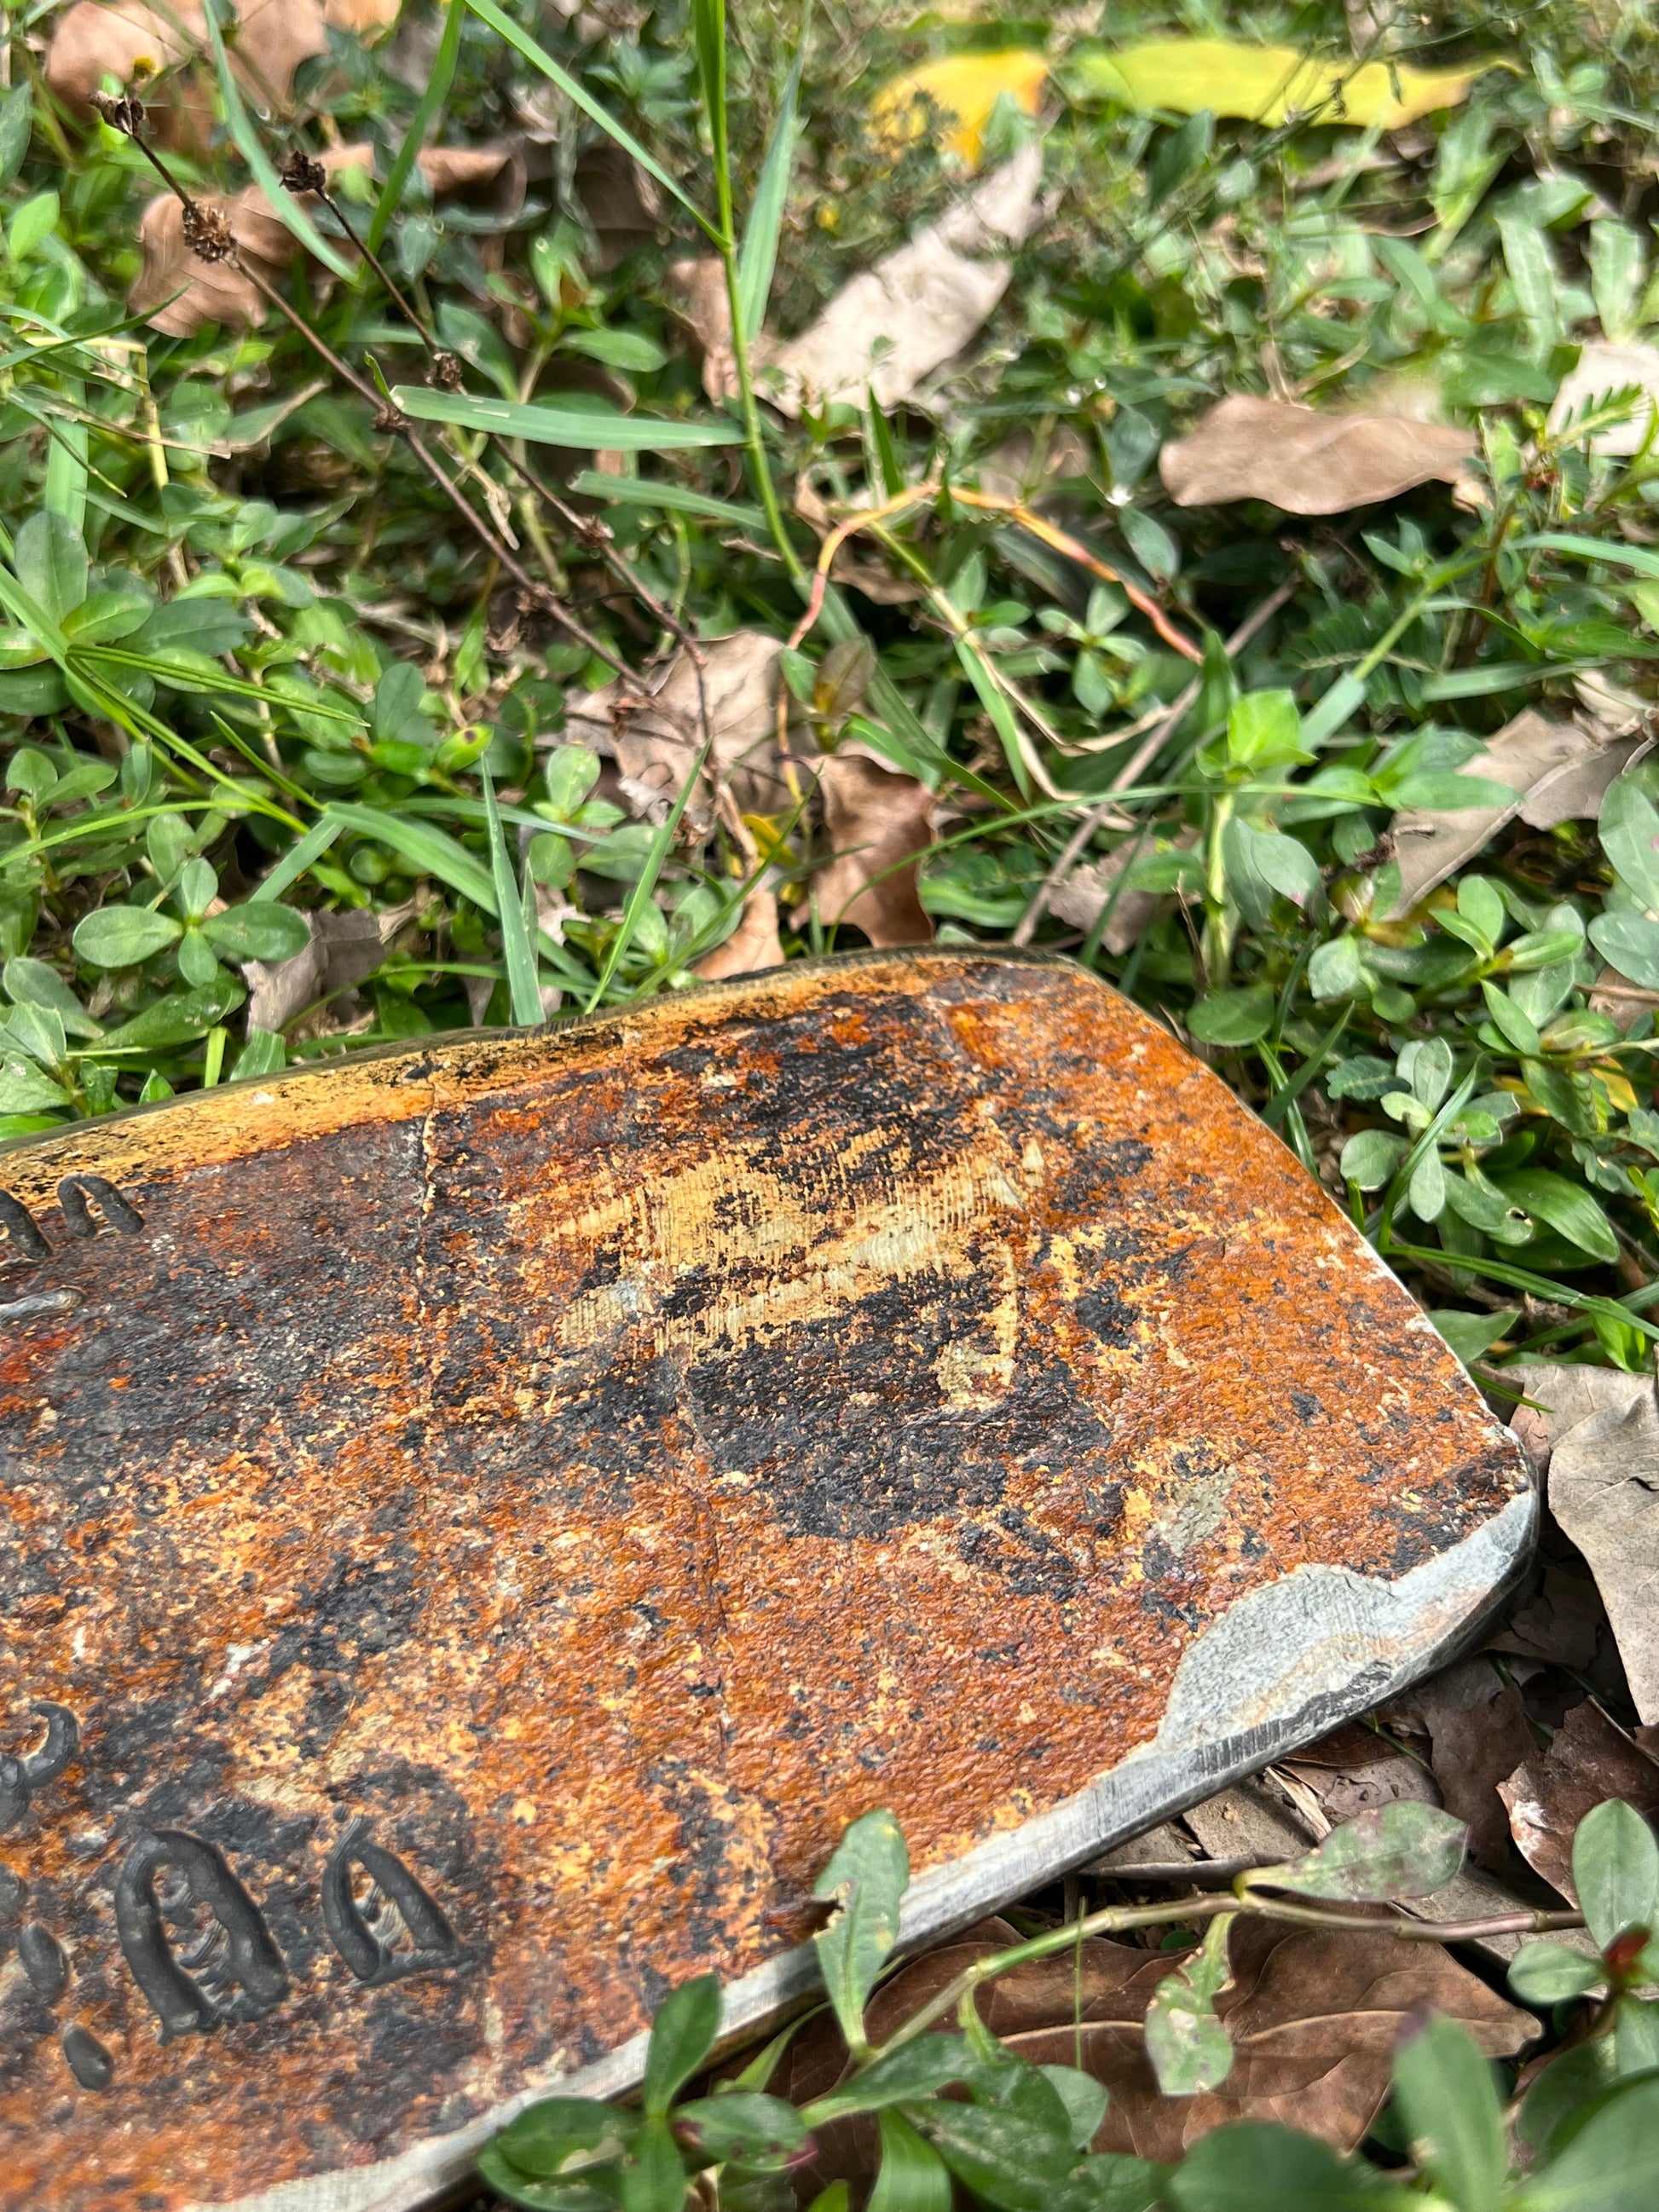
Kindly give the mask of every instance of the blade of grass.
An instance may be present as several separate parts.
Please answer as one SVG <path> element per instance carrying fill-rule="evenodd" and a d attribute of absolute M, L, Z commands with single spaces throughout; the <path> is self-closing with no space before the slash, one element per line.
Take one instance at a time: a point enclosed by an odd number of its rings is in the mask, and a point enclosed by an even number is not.
<path fill-rule="evenodd" d="M 249 897 L 247 903 L 273 902 L 295 884 L 343 831 L 344 823 L 325 818 L 313 825 L 272 868 Z"/>
<path fill-rule="evenodd" d="M 783 100 L 756 189 L 738 256 L 739 294 L 745 331 L 752 336 L 761 330 L 769 297 L 796 143 L 798 98 L 805 54 L 805 35 L 786 86 Z"/>
<path fill-rule="evenodd" d="M 604 963 L 584 1010 L 590 1013 L 601 1003 L 647 906 L 650 904 L 656 883 L 691 794 L 699 780 L 711 749 L 712 736 L 704 739 L 669 813 L 658 831 L 647 854 L 644 868 L 625 902 L 619 929 L 607 951 Z"/>
<path fill-rule="evenodd" d="M 658 451 L 734 445 L 744 441 L 736 425 L 678 422 L 623 415 L 608 410 L 543 407 L 425 387 L 398 386 L 390 392 L 392 402 L 410 417 L 567 447 L 617 450 Z"/>
<path fill-rule="evenodd" d="M 240 90 L 230 69 L 217 11 L 217 0 L 204 0 L 204 15 L 228 130 L 276 216 L 303 246 L 335 275 L 349 283 L 355 279 L 356 270 L 334 246 L 322 236 L 295 198 L 283 189 L 243 104 Z"/>
<path fill-rule="evenodd" d="M 394 816 L 371 805 L 333 801 L 325 817 L 389 847 L 426 874 L 434 876 L 498 921 L 495 888 L 491 875 L 459 842 L 442 831 Z"/>
<path fill-rule="evenodd" d="M 469 9 L 558 87 L 569 99 L 690 212 L 711 239 L 718 237 L 717 230 L 673 178 L 620 123 L 526 32 L 490 0 L 466 0 Z"/>
<path fill-rule="evenodd" d="M 725 501 L 682 487 L 636 477 L 614 477 L 592 471 L 581 471 L 572 480 L 572 491 L 612 504 L 653 507 L 717 521 L 741 530 L 763 529 L 767 520 L 760 509 Z"/>
<path fill-rule="evenodd" d="M 368 251 L 377 253 L 420 153 L 448 94 L 455 71 L 463 24 L 467 11 L 465 0 L 448 0 L 442 31 L 428 81 L 373 212 L 367 235 Z"/>
<path fill-rule="evenodd" d="M 526 925 L 522 894 L 515 878 L 488 766 L 479 763 L 490 857 L 491 871 L 514 1022 L 522 1025 L 538 1026 L 544 1019 L 535 953 Z"/>
<path fill-rule="evenodd" d="M 692 21 L 701 92 L 710 132 L 719 205 L 719 239 L 723 247 L 729 247 L 733 238 L 726 89 L 725 0 L 692 0 Z"/>

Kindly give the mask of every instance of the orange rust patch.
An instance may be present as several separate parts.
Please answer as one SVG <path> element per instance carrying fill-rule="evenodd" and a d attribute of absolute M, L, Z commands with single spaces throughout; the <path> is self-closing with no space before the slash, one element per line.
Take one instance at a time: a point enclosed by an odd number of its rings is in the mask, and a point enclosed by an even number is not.
<path fill-rule="evenodd" d="M 13 1230 L 0 1401 L 7 1641 L 0 1706 L 0 2203 L 88 2212 L 163 2212 L 370 2163 L 471 2123 L 530 2082 L 598 2058 L 642 2027 L 669 1984 L 706 1968 L 738 1978 L 800 1940 L 802 1899 L 845 1822 L 881 1802 L 899 1814 L 919 1869 L 939 1868 L 1073 1797 L 1155 1736 L 1182 1656 L 1231 1606 L 1306 1566 L 1393 1583 L 1483 1529 L 1525 1486 L 1517 1456 L 1413 1307 L 1290 1155 L 1152 1022 L 1064 964 L 947 952 L 834 962 L 664 1001 L 558 1035 L 446 1043 L 219 1092 L 30 1143 L 0 1161 L 48 1256 Z M 76 1237 L 58 1193 L 87 1176 L 100 1235 Z"/>

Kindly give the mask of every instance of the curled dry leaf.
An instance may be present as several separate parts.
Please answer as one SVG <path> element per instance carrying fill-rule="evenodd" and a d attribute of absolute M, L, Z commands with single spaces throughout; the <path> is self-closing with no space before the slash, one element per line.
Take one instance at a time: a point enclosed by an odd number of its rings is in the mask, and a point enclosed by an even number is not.
<path fill-rule="evenodd" d="M 413 902 L 376 915 L 367 908 L 303 913 L 311 940 L 302 951 L 279 963 L 247 962 L 243 969 L 250 988 L 247 1016 L 250 1025 L 271 1031 L 286 1031 L 305 1010 L 327 1000 L 330 1003 L 323 1019 L 336 1022 L 354 1010 L 343 1007 L 340 1000 L 380 969 L 390 943 L 415 911 Z"/>
<path fill-rule="evenodd" d="M 1042 149 L 1035 143 L 988 175 L 956 208 L 847 285 L 805 332 L 776 349 L 766 376 L 770 396 L 786 415 L 842 398 L 861 404 L 868 386 L 884 408 L 912 397 L 924 379 L 962 350 L 975 335 L 1002 297 L 1012 276 L 1011 252 L 1028 238 L 1039 219 Z"/>
<path fill-rule="evenodd" d="M 1110 2099 L 1095 2148 L 1171 2161 L 1202 2134 L 1240 2118 L 1273 2120 L 1316 2133 L 1345 2151 L 1361 2141 L 1388 2091 L 1393 2044 L 1413 2011 L 1430 2007 L 1461 2021 L 1489 2057 L 1508 2056 L 1536 2033 L 1535 2022 L 1431 1944 L 1407 1946 L 1376 1932 L 1338 1936 L 1247 1918 L 1236 1923 L 1230 1950 L 1234 1984 L 1217 2003 L 1237 2054 L 1223 2087 L 1195 2097 L 1162 2098 L 1144 2050 L 1142 2023 L 1153 1991 L 1171 1969 L 1170 1954 L 1098 1938 L 1012 1972 L 981 1989 L 977 2006 L 989 2029 L 1032 2064 L 1079 2065 L 1107 2086 Z M 877 1992 L 870 2011 L 878 2040 L 967 1966 L 1016 1940 L 1012 1930 L 994 1921 L 913 1961 Z M 796 2039 L 772 2084 L 775 2094 L 796 2099 L 824 2094 L 838 2078 L 842 2057 L 832 2027 L 815 2021 Z M 824 2130 L 817 2161 L 800 2184 L 802 2203 L 834 2179 L 863 2180 L 874 2170 L 878 2143 L 872 2124 L 860 2121 Z"/>
<path fill-rule="evenodd" d="M 1531 708 L 1513 718 L 1457 773 L 1506 785 L 1516 796 L 1496 808 L 1476 807 L 1448 811 L 1404 811 L 1395 816 L 1392 825 L 1402 884 L 1391 915 L 1401 916 L 1482 849 L 1504 823 L 1516 817 L 1533 828 L 1547 829 L 1571 819 L 1595 817 L 1609 785 L 1620 773 L 1634 747 L 1634 738 L 1610 741 L 1578 722 L 1554 723 Z"/>
<path fill-rule="evenodd" d="M 835 855 L 812 881 L 812 902 L 824 927 L 856 927 L 878 948 L 932 942 L 934 927 L 920 902 L 916 860 L 933 841 L 930 817 L 937 799 L 920 781 L 888 768 L 860 750 L 848 746 L 818 764 L 826 836 Z"/>
<path fill-rule="evenodd" d="M 1449 1668 L 1421 1686 L 1415 1701 L 1429 1735 L 1434 1776 L 1445 1808 L 1468 1827 L 1470 1852 L 1478 1865 L 1498 1871 L 1509 1862 L 1510 1838 L 1508 1817 L 1498 1794 L 1499 1784 L 1530 1754 L 1534 1744 L 1518 1686 L 1501 1676 L 1490 1661 L 1477 1657 Z"/>
<path fill-rule="evenodd" d="M 1626 418 L 1591 433 L 1588 449 L 1597 453 L 1626 455 L 1638 452 L 1647 436 L 1656 401 L 1659 401 L 1659 347 L 1640 343 L 1615 343 L 1593 341 L 1583 346 L 1577 364 L 1562 380 L 1550 410 L 1547 427 L 1553 436 L 1560 436 L 1574 420 L 1620 392 L 1632 391 L 1638 396 Z"/>
<path fill-rule="evenodd" d="M 1500 1786 L 1514 1840 L 1533 1869 L 1574 1905 L 1579 1902 L 1571 1874 L 1571 1844 L 1578 1823 L 1591 1809 L 1609 1798 L 1620 1798 L 1650 1820 L 1659 1814 L 1659 1763 L 1617 1726 L 1594 1699 L 1587 1698 L 1569 1711 L 1547 1749 L 1535 1747 Z"/>
<path fill-rule="evenodd" d="M 672 264 L 666 274 L 679 318 L 691 336 L 698 356 L 702 382 L 707 397 L 717 404 L 738 395 L 739 386 L 733 345 L 732 325 L 724 267 L 717 256 L 684 258 Z"/>
<path fill-rule="evenodd" d="M 658 672 L 612 682 L 570 702 L 560 742 L 585 744 L 617 762 L 623 795 L 637 817 L 663 819 L 689 774 L 703 736 L 696 667 L 684 649 Z M 793 803 L 789 783 L 776 744 L 781 640 L 762 633 L 741 631 L 703 645 L 702 691 L 713 738 L 711 764 L 743 814 L 775 815 Z M 708 771 L 699 803 L 708 805 Z"/>
<path fill-rule="evenodd" d="M 778 908 L 775 892 L 764 883 L 757 883 L 746 896 L 738 927 L 726 940 L 696 964 L 694 973 L 708 981 L 755 972 L 782 964 L 785 957 L 780 939 Z"/>
<path fill-rule="evenodd" d="M 1036 49 L 1013 48 L 953 56 L 927 64 L 891 81 L 875 95 L 869 113 L 877 138 L 896 151 L 925 135 L 930 127 L 930 108 L 943 121 L 943 145 L 972 167 L 982 155 L 985 130 L 998 100 L 1005 95 L 1028 115 L 1036 114 L 1048 73 L 1047 58 Z"/>
<path fill-rule="evenodd" d="M 1548 1479 L 1548 1502 L 1558 1523 L 1586 1559 L 1605 1604 L 1634 1704 L 1644 1723 L 1659 1723 L 1659 1412 L 1651 1376 L 1636 1378 L 1644 1386 L 1628 1405 L 1595 1413 L 1553 1440 Z"/>
<path fill-rule="evenodd" d="M 1374 504 L 1430 481 L 1455 482 L 1477 443 L 1472 432 L 1390 415 L 1328 414 L 1274 400 L 1236 394 L 1218 403 L 1185 436 L 1165 444 L 1159 455 L 1159 474 L 1172 499 L 1181 507 L 1218 504 L 1252 497 L 1299 515 L 1324 515 Z"/>
<path fill-rule="evenodd" d="M 1595 1664 L 1607 1617 L 1592 1580 L 1553 1565 L 1545 1565 L 1536 1574 L 1530 1593 L 1514 1605 L 1486 1647 L 1510 1656 L 1536 1660 L 1576 1673 L 1583 1674 Z"/>
<path fill-rule="evenodd" d="M 1600 1412 L 1625 1410 L 1653 1391 L 1653 1377 L 1572 1363 L 1527 1361 L 1512 1363 L 1502 1370 L 1504 1386 L 1532 1402 L 1506 1409 L 1508 1419 L 1540 1478 L 1548 1472 L 1553 1447 L 1574 1428 Z"/>

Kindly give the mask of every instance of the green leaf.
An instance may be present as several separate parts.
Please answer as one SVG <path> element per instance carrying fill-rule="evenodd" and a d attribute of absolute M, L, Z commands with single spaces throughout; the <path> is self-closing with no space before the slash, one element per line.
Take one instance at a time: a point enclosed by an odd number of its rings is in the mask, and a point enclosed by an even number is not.
<path fill-rule="evenodd" d="M 702 2159 L 718 2165 L 738 2160 L 750 2171 L 777 2171 L 784 2167 L 806 2139 L 808 2130 L 795 2106 L 781 2100 L 762 2093 L 736 2091 L 681 2104 L 673 2115 L 678 2136 Z"/>
<path fill-rule="evenodd" d="M 0 1062 L 0 1115 L 28 1114 L 64 1106 L 70 1103 L 68 1091 L 29 1061 L 9 1056 Z"/>
<path fill-rule="evenodd" d="M 306 950 L 311 934 L 302 915 L 274 901 L 260 901 L 232 908 L 202 922 L 202 932 L 218 954 L 237 962 L 256 961 L 269 963 L 289 958 Z"/>
<path fill-rule="evenodd" d="M 1524 1168 L 1492 1179 L 1504 1195 L 1580 1249 L 1608 1263 L 1617 1261 L 1620 1248 L 1611 1224 L 1599 1202 L 1587 1189 L 1548 1170 Z"/>
<path fill-rule="evenodd" d="M 1407 1140 L 1387 1131 L 1370 1129 L 1360 1131 L 1346 1140 L 1340 1156 L 1340 1169 L 1343 1176 L 1364 1190 L 1380 1188 L 1389 1182 L 1409 1149 Z"/>
<path fill-rule="evenodd" d="M 922 2035 L 854 2075 L 853 2078 L 804 2107 L 805 2123 L 816 2130 L 835 2120 L 929 2097 L 944 2087 L 966 2080 L 976 2064 L 962 2035 L 933 2033 Z"/>
<path fill-rule="evenodd" d="M 1638 310 L 1646 270 L 1646 258 L 1643 243 L 1635 230 L 1623 222 L 1606 217 L 1590 222 L 1588 257 L 1592 293 L 1605 337 L 1616 344 L 1634 337 L 1638 325 Z"/>
<path fill-rule="evenodd" d="M 1565 1946 L 1546 1941 L 1522 1945 L 1508 1969 L 1510 1987 L 1523 2003 L 1549 2007 L 1583 1994 L 1605 1982 L 1607 1977 L 1599 1960 Z"/>
<path fill-rule="evenodd" d="M 684 1983 L 672 1991 L 659 2010 L 651 2032 L 641 2089 L 641 2106 L 647 2117 L 665 2115 L 682 2086 L 703 2066 L 718 2035 L 722 2013 L 722 1996 L 719 1978 L 710 1973 Z"/>
<path fill-rule="evenodd" d="M 1620 974 L 1644 989 L 1659 989 L 1659 922 L 1647 915 L 1623 910 L 1602 913 L 1589 922 L 1588 934 L 1591 944 Z"/>
<path fill-rule="evenodd" d="M 1388 2187 L 1370 2168 L 1341 2157 L 1322 2142 L 1272 2123 L 1244 2122 L 1208 2131 L 1190 2147 L 1180 2165 L 1170 2170 L 1163 2187 L 1176 2212 L 1387 2212 L 1421 2200 Z"/>
<path fill-rule="evenodd" d="M 1215 2014 L 1215 1997 L 1231 1983 L 1227 1942 L 1236 1913 L 1218 1914 L 1206 1929 L 1200 1948 L 1176 1971 L 1157 1985 L 1145 2016 L 1145 2042 L 1162 2094 L 1188 2097 L 1219 2087 L 1231 2071 L 1234 2053 L 1228 2031 Z"/>
<path fill-rule="evenodd" d="M 622 2212 L 684 2212 L 686 2196 L 685 2166 L 665 2114 L 648 2112 L 620 2172 L 618 2193 Z"/>
<path fill-rule="evenodd" d="M 662 347 L 642 333 L 630 331 L 603 328 L 567 331 L 561 341 L 562 349 L 577 353 L 626 372 L 646 374 L 662 368 L 669 357 Z"/>
<path fill-rule="evenodd" d="M 1233 704 L 1229 717 L 1226 748 L 1229 763 L 1237 767 L 1259 769 L 1312 757 L 1305 749 L 1304 734 L 1293 694 L 1284 689 L 1245 694 Z"/>
<path fill-rule="evenodd" d="M 1251 1044 L 1264 1036 L 1272 1024 L 1277 1000 L 1271 985 L 1261 984 L 1214 994 L 1196 1003 L 1190 1011 L 1187 1024 L 1192 1034 L 1204 1042 L 1236 1047 Z"/>
<path fill-rule="evenodd" d="M 1456 1358 L 1467 1366 L 1477 1359 L 1504 1335 L 1518 1316 L 1517 1310 L 1507 1310 L 1494 1313 L 1474 1313 L 1438 1309 L 1430 1313 L 1430 1318 Z"/>
<path fill-rule="evenodd" d="M 1313 1850 L 1287 1865 L 1259 1871 L 1247 1878 L 1249 1884 L 1311 1897 L 1355 1901 L 1393 1901 L 1431 1895 L 1454 1880 L 1462 1866 L 1468 1832 L 1464 1825 L 1440 1809 L 1413 1801 L 1399 1801 L 1364 1813 L 1338 1827 Z"/>
<path fill-rule="evenodd" d="M 712 238 L 717 232 L 674 179 L 625 128 L 516 22 L 490 0 L 466 0 L 471 9 L 552 82 L 698 221 Z"/>
<path fill-rule="evenodd" d="M 721 213 L 721 230 L 729 236 L 731 188 L 727 125 L 726 31 L 724 0 L 691 0 L 690 14 L 700 88 L 705 117 L 708 124 Z"/>
<path fill-rule="evenodd" d="M 866 2212 L 951 2212 L 952 2191 L 951 2172 L 934 2149 L 921 2137 L 900 2112 L 887 2109 L 879 2114 L 880 2166 Z"/>
<path fill-rule="evenodd" d="M 1626 775 L 1615 779 L 1607 789 L 1601 808 L 1597 828 L 1604 850 L 1620 875 L 1645 908 L 1659 908 L 1659 813 L 1635 780 Z"/>
<path fill-rule="evenodd" d="M 550 2180 L 619 2157 L 635 2136 L 640 2124 L 638 2115 L 592 2100 L 554 2097 L 532 2105 L 495 2137 L 491 2148 L 514 2176 Z"/>
<path fill-rule="evenodd" d="M 27 80 L 9 90 L 0 101 L 0 189 L 10 184 L 21 165 L 29 144 L 32 123 L 32 86 Z"/>
<path fill-rule="evenodd" d="M 123 1025 L 107 1032 L 98 1046 L 100 1054 L 143 1049 L 147 1051 L 194 1041 L 243 1002 L 246 992 L 223 970 L 212 983 L 167 995 Z"/>
<path fill-rule="evenodd" d="M 398 386 L 392 392 L 392 402 L 411 417 L 558 447 L 635 451 L 663 451 L 732 445 L 742 442 L 743 433 L 737 425 L 669 421 L 621 413 L 605 408 L 547 407 L 434 389 Z"/>
<path fill-rule="evenodd" d="M 1364 989 L 1366 978 L 1360 956 L 1360 943 L 1352 934 L 1346 933 L 1319 946 L 1311 957 L 1308 970 L 1308 986 L 1315 999 L 1322 1001 L 1352 996 Z"/>
<path fill-rule="evenodd" d="M 327 818 L 391 847 L 422 873 L 435 876 L 495 919 L 495 896 L 492 876 L 457 841 L 436 828 L 364 805 L 335 801 L 328 809 Z"/>
<path fill-rule="evenodd" d="M 1425 772 L 1405 776 L 1396 784 L 1390 784 L 1386 804 L 1399 811 L 1457 811 L 1471 809 L 1498 809 L 1512 807 L 1522 796 L 1510 787 L 1492 779 L 1453 772 Z"/>
<path fill-rule="evenodd" d="M 837 1908 L 827 1926 L 814 1936 L 825 1984 L 848 2046 L 858 2057 L 868 2049 L 863 2022 L 864 2009 L 881 1968 L 896 1942 L 902 1901 L 909 1880 L 909 1861 L 902 1832 L 893 1814 L 881 1808 L 866 1814 L 850 1825 L 812 1890 L 817 1899 L 835 1899 Z"/>
<path fill-rule="evenodd" d="M 88 595 L 88 559 L 80 534 L 61 515 L 44 508 L 31 516 L 19 527 L 15 538 L 14 563 L 19 581 L 52 621 L 61 623 L 64 616 L 81 605 Z"/>
<path fill-rule="evenodd" d="M 86 915 L 75 929 L 72 940 L 76 952 L 91 964 L 108 969 L 135 966 L 179 941 L 183 927 L 175 918 L 145 908 L 118 905 L 100 908 Z"/>
<path fill-rule="evenodd" d="M 40 959 L 24 956 L 7 959 L 1 978 L 7 995 L 15 1005 L 29 1005 L 55 1012 L 69 1035 L 94 1039 L 102 1034 L 102 1025 L 90 1016 L 62 975 Z"/>
<path fill-rule="evenodd" d="M 1462 2212 L 1499 2212 L 1507 2163 L 1502 2109 L 1491 2065 L 1467 2031 L 1445 2018 L 1437 2017 L 1401 2043 L 1394 2057 L 1394 2087 L 1418 2164 Z"/>
<path fill-rule="evenodd" d="M 1617 2082 L 1597 2097 L 1575 2126 L 1564 2147 L 1542 2171 L 1524 2180 L 1509 2197 L 1510 2212 L 1642 2212 L 1654 2202 L 1655 2147 L 1659 2142 L 1659 2070 Z"/>
<path fill-rule="evenodd" d="M 1542 1050 L 1536 1026 L 1508 994 L 1493 982 L 1483 981 L 1481 988 L 1488 1010 L 1500 1032 L 1519 1054 L 1537 1057 Z"/>
<path fill-rule="evenodd" d="M 1022 2112 L 994 2104 L 966 2105 L 941 2100 L 911 2108 L 908 2117 L 957 2178 L 978 2197 L 1005 2212 L 1049 2212 L 1054 2190 L 1076 2162 L 1069 2130 L 1044 2126 Z"/>
<path fill-rule="evenodd" d="M 410 176 L 437 116 L 442 110 L 453 82 L 466 11 L 465 0 L 447 0 L 441 33 L 422 94 L 378 199 L 368 231 L 368 251 L 377 252 L 390 222 L 400 204 Z"/>
<path fill-rule="evenodd" d="M 1060 2098 L 1071 2121 L 1071 2139 L 1074 2149 L 1087 2151 L 1103 2121 L 1109 2101 L 1107 2088 L 1093 2077 L 1074 2067 L 1048 2063 L 1039 2069 Z"/>
<path fill-rule="evenodd" d="M 526 921 L 523 901 L 507 848 L 493 781 L 486 764 L 479 763 L 491 862 L 491 872 L 514 1020 L 521 1025 L 539 1026 L 544 1019 L 535 951 Z"/>
<path fill-rule="evenodd" d="M 799 94 L 805 52 L 799 52 L 788 77 L 751 205 L 738 260 L 739 306 L 745 337 L 750 342 L 762 329 L 770 294 L 796 145 Z"/>
<path fill-rule="evenodd" d="M 694 515 L 738 530 L 763 530 L 767 524 L 763 510 L 713 498 L 681 486 L 644 478 L 610 477 L 593 471 L 581 471 L 572 478 L 572 489 L 580 495 L 607 503 L 635 506 Z"/>
<path fill-rule="evenodd" d="M 1586 1920 L 1597 1945 L 1604 1950 L 1620 1935 L 1636 1925 L 1653 1929 L 1659 1903 L 1659 1846 L 1647 1821 L 1628 1804 L 1614 1798 L 1596 1807 L 1580 1822 L 1575 1835 L 1572 1853 L 1573 1879 Z"/>
<path fill-rule="evenodd" d="M 235 1061 L 233 1080 L 240 1081 L 258 1079 L 279 1072 L 287 1063 L 287 1047 L 283 1035 L 250 1024 L 245 1045 Z"/>

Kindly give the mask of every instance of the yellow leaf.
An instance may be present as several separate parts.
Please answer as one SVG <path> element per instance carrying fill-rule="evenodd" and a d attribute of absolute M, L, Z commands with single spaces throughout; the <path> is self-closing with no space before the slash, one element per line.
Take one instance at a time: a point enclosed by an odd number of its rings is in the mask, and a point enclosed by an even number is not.
<path fill-rule="evenodd" d="M 1204 110 L 1278 126 L 1292 113 L 1312 114 L 1322 122 L 1394 128 L 1463 101 L 1474 81 L 1494 64 L 1484 61 L 1453 70 L 1425 72 L 1401 65 L 1310 61 L 1292 46 L 1260 46 L 1222 40 L 1174 40 L 1150 42 L 1109 54 L 1096 52 L 1075 56 L 1073 69 L 1090 89 L 1130 106 L 1192 114 Z"/>
<path fill-rule="evenodd" d="M 945 133 L 944 144 L 970 167 L 976 166 L 983 150 L 983 133 L 998 98 L 1006 92 L 1028 115 L 1036 113 L 1048 68 L 1044 55 L 1033 50 L 1010 49 L 960 55 L 923 66 L 891 81 L 874 97 L 870 116 L 878 138 L 895 149 L 920 137 L 927 126 L 923 94 L 955 123 Z"/>

